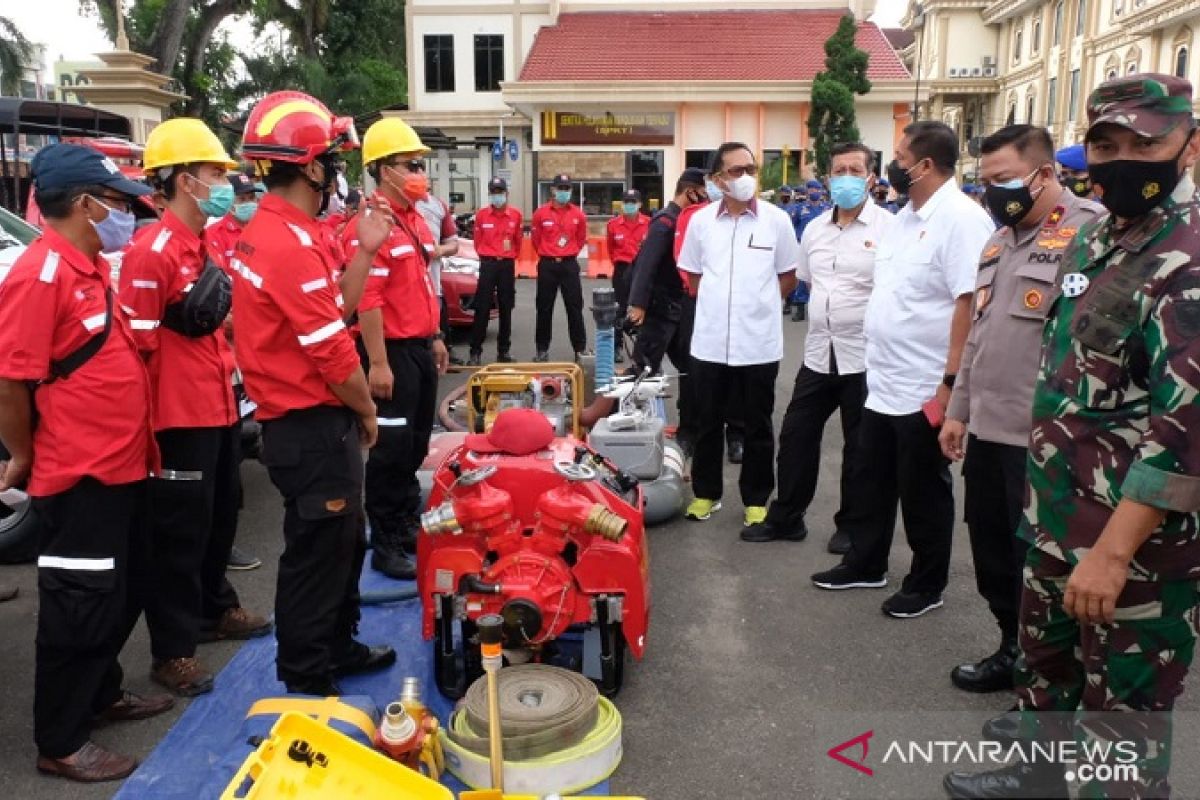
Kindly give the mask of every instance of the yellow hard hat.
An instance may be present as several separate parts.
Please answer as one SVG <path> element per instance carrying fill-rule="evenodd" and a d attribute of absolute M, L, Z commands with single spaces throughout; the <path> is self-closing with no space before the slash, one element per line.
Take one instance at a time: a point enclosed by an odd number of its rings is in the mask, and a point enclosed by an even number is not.
<path fill-rule="evenodd" d="M 398 117 L 385 117 L 371 125 L 364 135 L 362 149 L 363 164 L 368 164 L 398 153 L 427 153 L 431 150 L 424 145 L 413 128 Z"/>
<path fill-rule="evenodd" d="M 147 176 L 153 175 L 160 168 L 186 164 L 205 163 L 219 164 L 228 169 L 237 169 L 240 165 L 230 157 L 218 138 L 202 120 L 194 118 L 174 118 L 161 123 L 152 130 L 147 140 L 143 157 L 143 168 Z"/>

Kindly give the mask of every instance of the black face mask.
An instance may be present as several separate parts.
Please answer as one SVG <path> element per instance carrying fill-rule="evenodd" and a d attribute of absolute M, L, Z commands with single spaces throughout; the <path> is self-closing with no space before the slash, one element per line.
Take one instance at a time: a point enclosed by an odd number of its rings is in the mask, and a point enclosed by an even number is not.
<path fill-rule="evenodd" d="M 1115 216 L 1125 219 L 1135 219 L 1143 216 L 1164 202 L 1177 186 L 1182 174 L 1178 165 L 1178 159 L 1188 145 L 1194 132 L 1192 131 L 1183 145 L 1173 157 L 1158 161 L 1146 161 L 1123 159 L 1087 165 L 1092 184 L 1102 189 L 1101 203 Z"/>
<path fill-rule="evenodd" d="M 887 177 L 888 181 L 897 193 L 903 195 L 907 195 L 911 187 L 913 181 L 907 170 L 900 166 L 897 160 L 894 160 L 887 165 Z"/>
<path fill-rule="evenodd" d="M 995 220 L 1004 226 L 1015 228 L 1029 213 L 1033 207 L 1035 200 L 1028 185 L 1022 183 L 1021 187 L 1011 188 L 991 185 L 985 186 L 985 205 Z"/>

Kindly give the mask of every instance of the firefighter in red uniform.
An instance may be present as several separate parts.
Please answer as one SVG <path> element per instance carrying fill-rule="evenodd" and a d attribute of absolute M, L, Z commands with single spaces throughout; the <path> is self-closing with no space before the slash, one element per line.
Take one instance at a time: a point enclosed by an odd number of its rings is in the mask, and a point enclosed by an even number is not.
<path fill-rule="evenodd" d="M 276 595 L 277 675 L 290 692 L 324 695 L 340 694 L 335 677 L 385 667 L 396 661 L 393 649 L 382 646 L 369 647 L 352 639 L 358 618 L 358 582 L 366 547 L 362 502 L 362 447 L 372 447 L 376 438 L 376 410 L 346 322 L 357 306 L 373 254 L 387 238 L 391 225 L 386 207 L 372 207 L 359 226 L 360 249 L 338 283 L 332 278 L 335 267 L 321 241 L 321 227 L 316 218 L 332 189 L 335 153 L 358 146 L 352 118 L 335 118 L 322 103 L 300 92 L 276 92 L 263 99 L 251 112 L 244 134 L 243 155 L 254 162 L 268 192 L 234 250 L 235 353 L 263 430 L 263 462 L 284 500 L 284 551 L 280 558 Z"/>
<path fill-rule="evenodd" d="M 389 117 L 372 124 L 363 139 L 363 163 L 389 207 L 396 224 L 384 245 L 376 252 L 359 311 L 361 331 L 360 352 L 378 411 L 379 439 L 366 464 L 366 513 L 371 527 L 372 567 L 395 579 L 415 579 L 415 566 L 406 553 L 415 553 L 420 511 L 420 488 L 416 474 L 427 453 L 435 411 L 438 378 L 447 368 L 450 360 L 440 330 L 440 304 L 427 267 L 437 248 L 433 235 L 415 204 L 429 193 L 422 157 L 429 152 L 412 128 L 398 118 Z M 343 234 L 348 253 L 361 249 L 362 214 L 352 220 Z"/>
<path fill-rule="evenodd" d="M 578 255 L 587 244 L 587 220 L 580 207 L 571 203 L 572 185 L 569 175 L 560 174 L 553 180 L 551 200 L 536 210 L 531 222 L 531 241 L 539 257 L 537 272 L 535 362 L 548 362 L 552 335 L 554 306 L 557 293 L 561 290 L 567 315 L 569 338 L 577 357 L 586 354 L 587 335 L 583 314 L 583 300 Z"/>
<path fill-rule="evenodd" d="M 511 363 L 511 316 L 515 301 L 515 262 L 521 246 L 523 217 L 521 211 L 508 204 L 508 187 L 504 178 L 492 178 L 488 185 L 489 205 L 479 210 L 475 216 L 473 234 L 473 240 L 480 263 L 479 278 L 474 302 L 475 314 L 472 329 L 468 365 L 479 367 L 494 296 L 499 312 L 499 327 L 497 343 L 497 362 Z"/>
<path fill-rule="evenodd" d="M 134 339 L 147 363 L 153 392 L 152 419 L 164 467 L 151 483 L 156 596 L 146 610 L 153 660 L 151 679 L 182 697 L 211 691 L 214 676 L 194 657 L 202 635 L 206 640 L 251 638 L 269 633 L 270 621 L 243 608 L 225 573 L 237 526 L 239 502 L 240 413 L 233 392 L 233 356 L 223 329 L 232 293 L 230 276 L 210 261 L 202 237 L 207 219 L 228 214 L 235 194 L 224 173 L 235 166 L 214 133 L 199 119 L 173 118 L 154 128 L 147 141 L 143 164 L 148 179 L 164 196 L 166 207 L 161 218 L 122 259 L 119 300 L 130 313 Z"/>
<path fill-rule="evenodd" d="M 137 762 L 92 743 L 88 735 L 96 720 L 142 719 L 168 710 L 174 703 L 168 694 L 146 699 L 122 690 L 122 672 L 117 659 L 149 593 L 149 540 L 144 518 L 148 477 L 157 467 L 157 451 L 152 430 L 150 381 L 110 282 L 110 265 L 99 253 L 120 251 L 135 229 L 131 203 L 150 189 L 124 178 L 116 166 L 94 149 L 61 143 L 42 149 L 31 162 L 36 200 L 46 220 L 46 230 L 18 259 L 0 288 L 0 440 L 11 456 L 0 464 L 0 490 L 27 484 L 41 524 L 38 540 L 38 610 L 34 699 L 34 736 L 38 750 L 38 770 L 87 783 L 125 778 Z"/>
<path fill-rule="evenodd" d="M 226 176 L 234 194 L 234 201 L 231 210 L 215 223 L 208 226 L 204 231 L 203 238 L 211 256 L 217 264 L 228 271 L 228 263 L 232 259 L 234 248 L 244 229 L 257 210 L 259 187 L 251 177 L 241 172 L 231 172 Z"/>
<path fill-rule="evenodd" d="M 630 269 L 649 230 L 650 217 L 641 212 L 642 197 L 637 189 L 629 189 L 623 196 L 622 213 L 610 219 L 607 225 L 606 236 L 609 253 L 614 267 L 612 282 L 616 300 L 620 309 L 620 314 L 623 318 L 626 313 L 632 278 Z"/>

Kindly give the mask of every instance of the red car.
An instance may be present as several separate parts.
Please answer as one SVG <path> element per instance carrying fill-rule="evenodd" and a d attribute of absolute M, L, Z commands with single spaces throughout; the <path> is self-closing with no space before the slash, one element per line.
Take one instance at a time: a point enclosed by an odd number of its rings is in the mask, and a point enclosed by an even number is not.
<path fill-rule="evenodd" d="M 469 328 L 474 322 L 474 304 L 479 272 L 479 261 L 472 240 L 460 236 L 458 254 L 443 259 L 441 278 L 443 294 L 448 309 L 450 326 L 460 328 Z M 495 319 L 499 312 L 493 303 L 489 317 Z"/>

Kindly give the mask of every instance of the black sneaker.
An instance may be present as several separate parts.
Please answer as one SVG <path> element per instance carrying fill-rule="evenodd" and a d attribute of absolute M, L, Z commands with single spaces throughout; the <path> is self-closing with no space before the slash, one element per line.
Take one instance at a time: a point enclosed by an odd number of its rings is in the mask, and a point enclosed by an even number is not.
<path fill-rule="evenodd" d="M 881 606 L 883 613 L 894 618 L 904 619 L 918 617 L 943 605 L 943 599 L 941 594 L 923 594 L 898 591 L 886 600 Z"/>
<path fill-rule="evenodd" d="M 844 555 L 849 552 L 851 545 L 850 537 L 849 533 L 843 530 L 837 530 L 831 537 L 827 545 L 827 551 L 832 554 L 839 555 Z"/>
<path fill-rule="evenodd" d="M 515 363 L 515 359 L 512 357 L 508 351 L 499 352 L 496 359 L 497 363 Z"/>
<path fill-rule="evenodd" d="M 227 562 L 227 569 L 235 571 L 246 571 L 255 569 L 260 567 L 262 563 L 260 559 L 244 552 L 235 546 L 231 550 Z"/>
<path fill-rule="evenodd" d="M 547 350 L 538 350 L 533 360 L 534 362 L 539 363 L 544 363 L 549 361 L 549 355 Z"/>
<path fill-rule="evenodd" d="M 886 575 L 881 575 L 876 577 L 863 575 L 849 566 L 843 563 L 829 570 L 812 575 L 811 580 L 817 587 L 828 590 L 839 590 L 859 588 L 883 588 L 887 585 Z"/>
<path fill-rule="evenodd" d="M 478 351 L 471 351 L 469 354 L 466 365 L 477 367 L 481 365 L 482 352 Z"/>
<path fill-rule="evenodd" d="M 757 543 L 781 540 L 786 541 L 801 541 L 806 538 L 808 531 L 803 520 L 797 525 L 792 525 L 767 520 L 751 525 L 743 529 L 739 537 L 744 541 Z"/>

